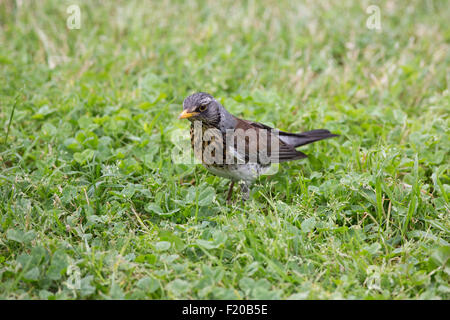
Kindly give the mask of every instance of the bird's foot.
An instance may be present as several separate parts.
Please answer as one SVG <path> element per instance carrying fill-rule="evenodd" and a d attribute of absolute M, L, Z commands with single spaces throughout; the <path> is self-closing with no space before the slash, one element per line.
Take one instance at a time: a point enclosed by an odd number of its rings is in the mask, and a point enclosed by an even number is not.
<path fill-rule="evenodd" d="M 229 206 L 232 202 L 231 200 L 233 191 L 234 184 L 235 182 L 233 181 L 232 180 L 229 188 L 227 197 L 226 201 Z"/>

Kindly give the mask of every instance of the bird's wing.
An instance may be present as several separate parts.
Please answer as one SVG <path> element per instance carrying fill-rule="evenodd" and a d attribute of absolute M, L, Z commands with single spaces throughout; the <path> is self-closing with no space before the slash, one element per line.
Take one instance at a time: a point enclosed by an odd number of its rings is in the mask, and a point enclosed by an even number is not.
<path fill-rule="evenodd" d="M 278 132 L 272 128 L 263 124 L 244 120 L 236 118 L 236 126 L 234 132 L 234 141 L 231 145 L 235 154 L 236 158 L 243 158 L 246 162 L 249 161 L 253 162 L 256 161 L 261 164 L 281 162 L 305 158 L 308 157 L 303 153 L 296 150 L 294 146 L 290 145 L 278 137 Z"/>
<path fill-rule="evenodd" d="M 333 137 L 338 137 L 339 135 L 331 133 L 329 130 L 323 129 L 318 129 L 300 133 L 293 133 L 280 131 L 263 124 L 255 122 L 249 122 L 254 126 L 265 129 L 270 130 L 274 130 L 271 132 L 276 132 L 276 133 L 280 140 L 294 148 L 311 143 L 317 141 Z"/>

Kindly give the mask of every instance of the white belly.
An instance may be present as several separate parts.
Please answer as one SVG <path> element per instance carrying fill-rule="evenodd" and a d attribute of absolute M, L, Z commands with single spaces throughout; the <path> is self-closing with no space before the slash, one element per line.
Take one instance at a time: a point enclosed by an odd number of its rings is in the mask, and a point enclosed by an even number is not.
<path fill-rule="evenodd" d="M 243 181 L 251 183 L 258 178 L 259 175 L 264 174 L 266 170 L 271 167 L 263 167 L 256 163 L 250 163 L 248 164 L 238 164 L 217 166 L 205 165 L 204 166 L 207 170 L 216 175 L 236 181 Z"/>

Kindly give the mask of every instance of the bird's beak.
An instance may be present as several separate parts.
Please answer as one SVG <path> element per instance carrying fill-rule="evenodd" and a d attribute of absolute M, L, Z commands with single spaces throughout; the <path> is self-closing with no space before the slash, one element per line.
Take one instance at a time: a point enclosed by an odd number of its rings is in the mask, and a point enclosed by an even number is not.
<path fill-rule="evenodd" d="M 198 114 L 200 113 L 196 112 L 188 112 L 188 110 L 183 110 L 183 111 L 178 117 L 178 119 L 182 119 L 189 118 Z"/>

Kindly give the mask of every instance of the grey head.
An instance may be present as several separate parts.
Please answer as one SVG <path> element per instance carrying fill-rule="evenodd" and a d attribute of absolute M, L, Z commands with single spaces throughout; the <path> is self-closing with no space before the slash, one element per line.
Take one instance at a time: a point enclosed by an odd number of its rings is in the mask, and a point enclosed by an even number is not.
<path fill-rule="evenodd" d="M 203 92 L 198 92 L 187 97 L 183 102 L 183 112 L 179 115 L 179 119 L 187 119 L 192 122 L 198 121 L 217 128 L 224 132 L 227 129 L 234 128 L 236 121 L 234 117 L 210 94 Z"/>

